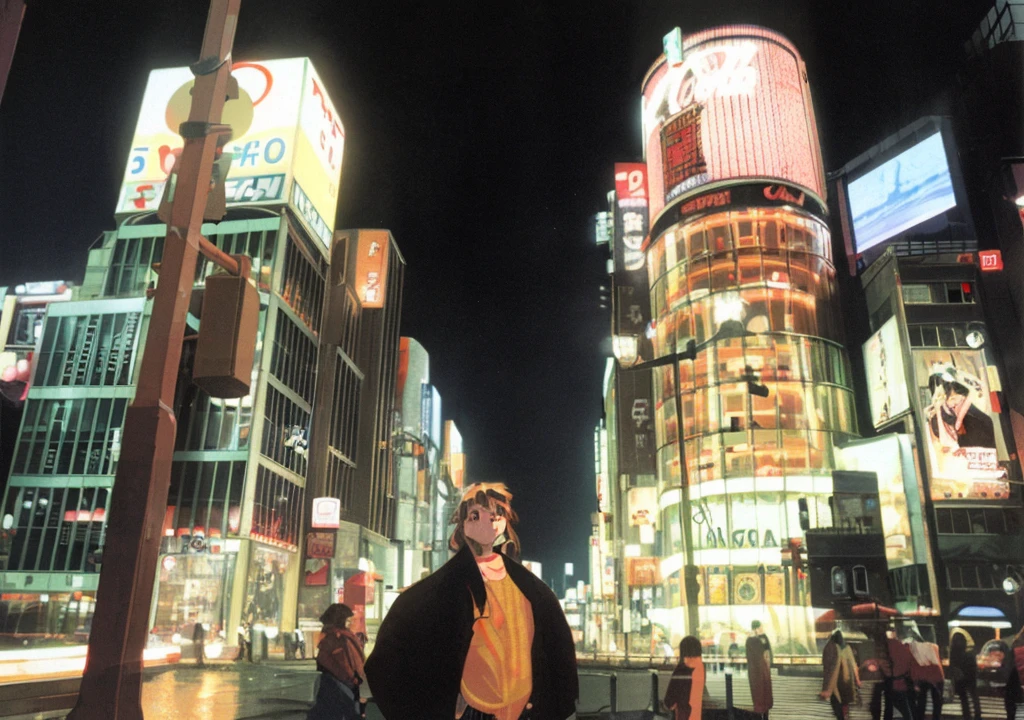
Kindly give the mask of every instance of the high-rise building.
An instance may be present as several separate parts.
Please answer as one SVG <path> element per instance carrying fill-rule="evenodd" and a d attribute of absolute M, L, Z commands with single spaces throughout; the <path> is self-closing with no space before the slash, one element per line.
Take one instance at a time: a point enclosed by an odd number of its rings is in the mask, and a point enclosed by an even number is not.
<path fill-rule="evenodd" d="M 402 337 L 401 342 L 395 400 L 397 419 L 393 443 L 396 465 L 396 512 L 394 536 L 398 554 L 398 587 L 406 587 L 431 571 L 430 547 L 433 536 L 431 512 L 434 486 L 438 479 L 430 460 L 437 455 L 437 448 L 433 447 L 430 408 L 432 397 L 429 372 L 429 355 L 423 346 L 414 338 Z"/>
<path fill-rule="evenodd" d="M 240 97 L 226 103 L 224 119 L 235 131 L 224 158 L 232 160 L 224 186 L 228 212 L 223 221 L 202 226 L 203 235 L 225 253 L 247 255 L 252 261 L 251 279 L 260 293 L 260 314 L 250 394 L 240 399 L 212 398 L 190 382 L 196 332 L 201 320 L 203 284 L 215 266 L 204 258 L 198 263 L 175 404 L 177 435 L 151 621 L 155 635 L 170 639 L 196 617 L 232 646 L 241 620 L 265 629 L 270 638 L 295 622 L 295 588 L 301 571 L 299 549 L 305 502 L 308 433 L 314 396 L 325 288 L 345 133 L 312 65 L 305 58 L 241 64 L 234 70 Z M 49 306 L 4 507 L 18 532 L 2 582 L 5 592 L 36 594 L 44 632 L 69 634 L 85 626 L 95 599 L 111 485 L 115 478 L 124 412 L 133 395 L 147 326 L 149 289 L 156 283 L 166 230 L 156 216 L 174 159 L 182 145 L 177 123 L 187 118 L 192 72 L 182 68 L 151 72 L 116 210 L 118 226 L 91 255 L 79 301 Z"/>
<path fill-rule="evenodd" d="M 339 232 L 353 247 L 354 285 L 362 307 L 357 350 L 357 366 L 365 373 L 360 400 L 357 461 L 349 519 L 365 528 L 359 556 L 367 561 L 370 571 L 382 575 L 377 583 L 395 585 L 398 579 L 395 554 L 391 550 L 390 540 L 394 535 L 395 511 L 395 477 L 392 447 L 395 390 L 398 376 L 400 336 L 399 328 L 405 262 L 391 233 L 386 230 L 360 229 Z"/>
<path fill-rule="evenodd" d="M 646 614 L 677 641 L 682 634 L 697 634 L 707 643 L 720 645 L 758 619 L 765 623 L 778 655 L 815 655 L 814 620 L 807 584 L 788 551 L 803 542 L 797 500 L 806 498 L 813 522 L 827 526 L 836 448 L 856 434 L 851 372 L 837 315 L 836 283 L 817 130 L 803 61 L 793 44 L 775 32 L 752 26 L 728 26 L 682 36 L 677 30 L 666 37 L 666 53 L 650 69 L 643 83 L 643 126 L 651 225 L 646 253 L 652 314 L 653 356 L 665 363 L 654 368 L 654 417 L 658 482 L 646 511 L 657 516 L 662 602 Z"/>
<path fill-rule="evenodd" d="M 953 628 L 962 627 L 979 643 L 1020 622 L 1021 606 L 1013 589 L 1024 582 L 1024 548 L 1015 540 L 1024 524 L 1015 432 L 1023 420 L 1008 389 L 1013 385 L 1003 358 L 1013 357 L 1019 342 L 1004 277 L 988 283 L 985 276 L 1003 274 L 985 265 L 993 250 L 979 250 L 979 227 L 991 226 L 991 216 L 973 212 L 969 198 L 986 194 L 965 181 L 953 122 L 942 116 L 925 116 L 877 143 L 831 176 L 838 253 L 847 254 L 848 337 L 864 349 L 856 374 L 862 394 L 861 418 L 878 436 L 849 444 L 836 454 L 843 469 L 873 473 L 877 478 L 890 591 L 896 608 L 945 619 L 934 628 L 941 643 Z"/>

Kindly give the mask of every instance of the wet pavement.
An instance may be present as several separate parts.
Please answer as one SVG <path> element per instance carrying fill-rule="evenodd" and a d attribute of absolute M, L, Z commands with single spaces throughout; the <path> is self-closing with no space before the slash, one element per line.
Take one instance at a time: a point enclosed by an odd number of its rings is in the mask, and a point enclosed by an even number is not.
<path fill-rule="evenodd" d="M 146 720 L 230 720 L 303 720 L 312 703 L 317 675 L 313 661 L 272 661 L 260 664 L 240 663 L 213 663 L 201 668 L 191 663 L 147 670 L 142 692 Z M 652 689 L 651 671 L 641 669 L 580 667 L 580 713 L 584 717 L 593 717 L 597 711 L 610 712 L 612 675 L 615 675 L 616 706 L 619 712 L 650 708 Z M 793 677 L 773 674 L 775 706 L 771 714 L 773 720 L 829 720 L 832 716 L 830 705 L 819 700 L 820 680 L 818 676 Z M 725 707 L 725 674 L 708 672 L 708 707 Z M 733 691 L 736 708 L 750 707 L 749 685 L 745 674 L 737 673 L 733 678 Z M 12 690 L 11 685 L 0 685 L 0 717 L 38 720 L 64 717 L 66 712 L 4 714 L 3 689 Z M 865 682 L 861 703 L 851 708 L 850 720 L 867 720 L 871 685 Z M 993 698 L 983 698 L 983 717 L 1002 717 L 1001 704 Z M 658 674 L 658 696 L 664 695 L 671 672 L 662 669 Z M 959 703 L 948 703 L 944 709 L 943 718 L 959 717 Z M 368 707 L 367 720 L 383 720 L 373 704 Z"/>

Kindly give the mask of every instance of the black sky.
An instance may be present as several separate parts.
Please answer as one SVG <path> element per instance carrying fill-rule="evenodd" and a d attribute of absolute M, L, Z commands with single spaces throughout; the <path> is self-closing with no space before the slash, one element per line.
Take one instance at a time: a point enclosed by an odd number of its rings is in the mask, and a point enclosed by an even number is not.
<path fill-rule="evenodd" d="M 543 561 L 547 578 L 569 560 L 585 578 L 589 514 L 594 510 L 593 427 L 598 420 L 608 321 L 597 304 L 605 263 L 593 243 L 591 216 L 604 208 L 614 162 L 640 159 L 639 86 L 646 69 L 661 51 L 661 37 L 677 24 L 685 31 L 734 22 L 756 22 L 783 33 L 797 45 L 807 63 L 827 170 L 835 169 L 920 114 L 955 72 L 970 33 L 993 3 L 989 0 L 774 0 L 693 2 L 642 0 L 442 2 L 244 0 L 234 55 L 239 61 L 308 55 L 325 82 L 347 130 L 338 226 L 391 228 L 408 263 L 402 333 L 419 339 L 431 354 L 431 377 L 442 393 L 445 418 L 455 418 L 466 440 L 471 479 L 505 479 L 516 493 L 526 557 Z M 0 112 L 0 285 L 55 278 L 81 281 L 88 248 L 102 231 L 113 228 L 112 215 L 148 71 L 195 61 L 205 24 L 206 1 L 130 2 L 30 2 Z"/>

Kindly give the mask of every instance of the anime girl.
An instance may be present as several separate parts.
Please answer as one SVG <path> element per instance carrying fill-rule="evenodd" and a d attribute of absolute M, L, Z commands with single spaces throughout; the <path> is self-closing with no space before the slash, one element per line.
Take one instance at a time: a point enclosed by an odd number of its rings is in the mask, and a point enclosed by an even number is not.
<path fill-rule="evenodd" d="M 519 541 L 512 526 L 518 519 L 511 506 L 512 495 L 503 483 L 477 483 L 466 489 L 451 521 L 456 526 L 449 543 L 455 554 L 442 568 L 401 592 L 381 624 L 376 643 L 366 663 L 366 673 L 373 696 L 384 717 L 393 720 L 454 718 L 464 720 L 563 720 L 575 712 L 578 684 L 573 638 L 556 596 L 543 582 L 518 562 Z"/>

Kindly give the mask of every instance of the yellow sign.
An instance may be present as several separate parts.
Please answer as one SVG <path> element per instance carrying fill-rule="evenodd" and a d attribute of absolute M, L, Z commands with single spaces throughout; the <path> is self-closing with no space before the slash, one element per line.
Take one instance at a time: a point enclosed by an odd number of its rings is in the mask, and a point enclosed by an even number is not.
<path fill-rule="evenodd" d="M 345 135 L 342 124 L 322 82 L 308 58 L 262 61 L 234 63 L 231 71 L 239 86 L 239 98 L 227 101 L 222 120 L 233 127 L 232 137 L 224 149 L 233 155 L 225 187 L 227 205 L 290 205 L 308 232 L 329 248 L 334 227 Z M 118 215 L 155 211 L 159 205 L 167 178 L 184 144 L 178 129 L 189 115 L 194 77 L 188 68 L 152 70 L 147 84 L 116 209 Z"/>

